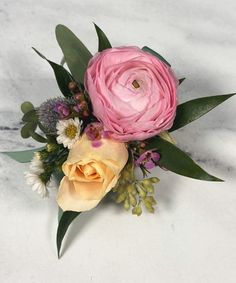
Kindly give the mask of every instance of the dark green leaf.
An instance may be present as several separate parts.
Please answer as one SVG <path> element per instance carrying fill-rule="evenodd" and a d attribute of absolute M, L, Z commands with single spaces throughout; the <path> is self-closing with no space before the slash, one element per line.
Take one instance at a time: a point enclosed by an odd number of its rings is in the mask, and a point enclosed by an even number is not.
<path fill-rule="evenodd" d="M 34 153 L 44 149 L 44 147 L 40 147 L 42 148 L 37 148 L 30 150 L 19 151 L 9 152 L 1 152 L 1 153 L 6 155 L 15 160 L 16 161 L 23 163 L 26 163 L 31 161 L 34 155 Z"/>
<path fill-rule="evenodd" d="M 37 119 L 36 110 L 31 110 L 27 112 L 27 114 L 26 112 L 22 118 L 23 121 L 26 122 L 37 121 Z"/>
<path fill-rule="evenodd" d="M 36 124 L 33 120 L 33 122 L 28 122 L 23 126 L 21 130 L 21 134 L 22 138 L 27 139 L 25 138 L 29 138 L 31 136 L 31 132 L 34 132 L 37 126 L 37 122 Z"/>
<path fill-rule="evenodd" d="M 151 141 L 147 145 L 146 149 L 155 149 L 161 154 L 161 158 L 159 162 L 159 165 L 171 171 L 184 176 L 196 179 L 204 180 L 209 181 L 222 181 L 222 180 L 209 174 L 205 171 L 198 165 L 185 153 L 177 147 L 171 143 L 162 139 L 159 137 L 155 137 L 149 140 Z"/>
<path fill-rule="evenodd" d="M 81 212 L 69 211 L 65 211 L 62 215 L 60 219 L 57 231 L 57 245 L 58 259 L 60 256 L 60 251 L 62 242 L 65 235 L 67 231 L 67 230 L 72 222 L 80 213 Z"/>
<path fill-rule="evenodd" d="M 41 143 L 47 143 L 47 139 L 35 132 L 30 132 L 30 136 L 35 140 Z"/>
<path fill-rule="evenodd" d="M 65 57 L 63 56 L 60 62 L 60 65 L 64 66 L 65 62 L 66 64 Z"/>
<path fill-rule="evenodd" d="M 21 104 L 21 111 L 24 113 L 26 113 L 34 109 L 34 107 L 32 103 L 28 101 L 24 102 Z"/>
<path fill-rule="evenodd" d="M 92 56 L 92 55 L 82 42 L 77 38 L 73 32 L 66 27 L 62 25 L 58 25 L 56 28 L 56 36 L 59 46 L 60 46 L 65 57 L 65 60 L 73 76 L 78 82 L 83 83 L 84 81 L 84 75 L 87 68 L 88 63 Z"/>
<path fill-rule="evenodd" d="M 204 97 L 192 100 L 179 105 L 177 108 L 176 117 L 174 123 L 172 127 L 169 131 L 173 131 L 178 129 L 186 125 L 199 118 L 223 102 L 236 94 L 236 93 L 232 93 L 234 94 L 218 95 L 216 96 Z"/>
<path fill-rule="evenodd" d="M 59 88 L 62 93 L 65 97 L 71 96 L 71 93 L 68 87 L 69 83 L 73 80 L 72 77 L 68 71 L 61 65 L 59 65 L 47 59 L 47 58 L 34 48 L 32 47 L 35 52 L 41 57 L 47 61 L 51 66 L 54 72 L 57 82 Z"/>
<path fill-rule="evenodd" d="M 59 206 L 58 209 L 58 223 L 59 223 L 62 216 L 64 212 L 63 211 Z"/>
<path fill-rule="evenodd" d="M 179 80 L 179 86 L 183 81 L 187 78 L 182 78 L 180 79 Z"/>
<path fill-rule="evenodd" d="M 106 49 L 111 48 L 112 48 L 112 47 L 107 37 L 103 31 L 94 23 L 94 24 L 97 34 L 99 42 L 98 45 L 98 51 L 100 52 Z"/>
<path fill-rule="evenodd" d="M 145 45 L 142 49 L 142 50 L 151 54 L 158 58 L 158 59 L 162 61 L 170 67 L 172 66 L 158 53 L 150 48 L 146 46 Z"/>

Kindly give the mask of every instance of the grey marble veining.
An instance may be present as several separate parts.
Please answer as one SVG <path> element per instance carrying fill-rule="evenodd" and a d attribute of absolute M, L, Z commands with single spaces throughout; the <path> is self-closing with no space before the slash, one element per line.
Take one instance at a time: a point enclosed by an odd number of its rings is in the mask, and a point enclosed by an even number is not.
<path fill-rule="evenodd" d="M 19 164 L 1 155 L 0 160 L 0 282 L 8 283 L 23 282 L 98 282 L 131 283 L 135 282 L 192 283 L 234 283 L 236 279 L 236 185 L 236 120 L 235 116 L 236 98 L 231 98 L 206 116 L 173 134 L 179 146 L 193 157 L 203 168 L 227 181 L 223 183 L 203 182 L 186 178 L 158 169 L 152 172 L 162 180 L 156 189 L 156 195 L 159 202 L 157 212 L 153 215 L 145 214 L 138 219 L 107 200 L 96 209 L 84 214 L 76 221 L 71 229 L 66 242 L 66 251 L 59 262 L 56 257 L 55 238 L 57 211 L 55 200 L 56 190 L 52 190 L 49 200 L 42 200 L 26 186 L 23 174 L 27 169 L 27 164 Z M 196 97 L 236 92 L 236 32 L 235 1 L 156 0 L 134 1 L 82 0 L 78 1 L 44 0 L 39 1 L 25 0 L 0 0 L 0 151 L 30 148 L 41 146 L 34 141 L 21 139 L 19 132 L 21 116 L 19 107 L 22 101 L 29 100 L 38 105 L 46 99 L 60 95 L 50 66 L 32 51 L 31 46 L 35 47 L 47 57 L 57 62 L 61 59 L 61 52 L 55 40 L 54 29 L 58 22 L 67 25 L 83 40 L 92 52 L 96 51 L 97 41 L 92 22 L 96 22 L 106 33 L 114 46 L 125 45 L 150 46 L 164 56 L 171 64 L 178 77 L 187 77 L 179 89 L 179 101 L 183 102 Z"/>

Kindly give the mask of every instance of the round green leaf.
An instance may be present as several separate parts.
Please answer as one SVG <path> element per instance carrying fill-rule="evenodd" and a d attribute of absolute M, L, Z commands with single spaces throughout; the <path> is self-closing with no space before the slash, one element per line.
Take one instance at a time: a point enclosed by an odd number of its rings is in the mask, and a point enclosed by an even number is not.
<path fill-rule="evenodd" d="M 31 110 L 27 112 L 27 114 L 26 112 L 22 118 L 23 121 L 26 122 L 37 121 L 36 111 L 35 110 Z"/>
<path fill-rule="evenodd" d="M 24 138 L 25 139 L 30 137 L 32 132 L 34 132 L 37 126 L 37 123 L 33 122 L 29 122 L 27 123 L 23 126 L 21 130 L 21 134 L 22 138 Z"/>
<path fill-rule="evenodd" d="M 32 103 L 28 101 L 25 102 L 21 104 L 21 111 L 24 113 L 26 113 L 34 109 L 34 107 Z"/>

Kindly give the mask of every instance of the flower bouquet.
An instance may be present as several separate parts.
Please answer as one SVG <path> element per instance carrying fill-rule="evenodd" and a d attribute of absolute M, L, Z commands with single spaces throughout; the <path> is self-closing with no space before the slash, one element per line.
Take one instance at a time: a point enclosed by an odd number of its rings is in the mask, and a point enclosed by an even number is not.
<path fill-rule="evenodd" d="M 63 54 L 63 59 L 60 65 L 49 60 L 34 48 L 35 52 L 50 64 L 53 70 L 61 95 L 55 98 L 50 98 L 38 107 L 34 107 L 31 102 L 25 102 L 20 106 L 23 113 L 21 134 L 23 138 L 33 138 L 45 146 L 32 150 L 4 153 L 20 162 L 30 162 L 29 171 L 25 175 L 28 184 L 43 197 L 48 196 L 50 182 L 55 178 L 60 181 L 57 196 L 57 201 L 59 208 L 59 222 L 57 232 L 57 249 L 59 258 L 62 241 L 70 224 L 80 213 L 95 208 L 108 193 L 113 193 L 115 202 L 122 205 L 127 210 L 131 210 L 134 215 L 140 216 L 144 207 L 148 212 L 153 213 L 156 202 L 154 194 L 154 184 L 160 182 L 158 178 L 148 176 L 152 168 L 157 167 L 188 177 L 208 181 L 223 181 L 209 174 L 198 165 L 176 145 L 171 133 L 199 118 L 235 94 L 220 95 L 198 98 L 178 105 L 177 91 L 184 78 L 177 79 L 169 63 L 159 54 L 148 47 L 139 48 L 134 46 L 112 47 L 104 32 L 95 24 L 98 40 L 98 52 L 93 56 L 81 41 L 66 27 L 59 24 L 56 28 L 56 37 Z M 143 178 L 139 179 L 135 173 L 140 168 Z"/>

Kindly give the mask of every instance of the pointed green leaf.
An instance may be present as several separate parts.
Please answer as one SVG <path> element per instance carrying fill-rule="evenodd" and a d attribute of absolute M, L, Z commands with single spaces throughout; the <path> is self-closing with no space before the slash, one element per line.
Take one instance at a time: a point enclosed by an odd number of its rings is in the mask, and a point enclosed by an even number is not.
<path fill-rule="evenodd" d="M 183 81 L 187 78 L 182 78 L 180 79 L 179 80 L 179 86 Z"/>
<path fill-rule="evenodd" d="M 97 34 L 99 42 L 98 45 L 98 51 L 100 52 L 106 49 L 111 48 L 112 48 L 112 47 L 107 37 L 103 31 L 94 23 L 94 24 Z"/>
<path fill-rule="evenodd" d="M 205 97 L 200 98 L 189 101 L 179 105 L 177 108 L 176 117 L 174 121 L 174 123 L 172 127 L 169 131 L 173 131 L 178 129 L 188 124 L 204 115 L 210 111 L 223 102 L 236 94 L 236 93 L 232 93 L 232 94 L 221 95 Z"/>
<path fill-rule="evenodd" d="M 142 49 L 142 50 L 151 54 L 158 58 L 158 59 L 162 61 L 170 67 L 172 66 L 163 58 L 165 57 L 163 57 L 158 53 L 150 48 L 146 46 L 145 45 Z"/>
<path fill-rule="evenodd" d="M 71 93 L 68 87 L 69 83 L 73 80 L 72 77 L 68 71 L 61 65 L 59 65 L 49 60 L 43 55 L 33 47 L 31 48 L 42 58 L 48 62 L 51 66 L 54 72 L 58 86 L 60 90 L 65 97 L 67 97 L 71 96 Z"/>
<path fill-rule="evenodd" d="M 78 39 L 72 31 L 65 26 L 59 24 L 56 28 L 56 36 L 59 46 L 60 46 L 65 57 L 65 60 L 73 76 L 78 82 L 83 83 L 84 81 L 84 75 L 89 61 L 92 57 L 92 55 L 82 42 Z"/>
<path fill-rule="evenodd" d="M 34 110 L 34 107 L 32 103 L 28 101 L 24 102 L 21 104 L 21 111 L 24 113 L 26 113 L 32 110 Z"/>
<path fill-rule="evenodd" d="M 153 149 L 157 150 L 160 154 L 161 158 L 159 162 L 159 165 L 171 171 L 184 176 L 196 179 L 208 181 L 224 181 L 209 174 L 205 171 L 198 165 L 185 153 L 177 147 L 171 143 L 158 137 L 153 137 L 155 138 L 150 139 L 146 149 Z"/>
<path fill-rule="evenodd" d="M 60 255 L 61 245 L 64 237 L 67 231 L 67 230 L 72 222 L 80 213 L 81 212 L 69 211 L 65 211 L 60 218 L 58 227 L 57 232 L 56 241 L 57 239 L 57 249 L 58 257 L 59 259 Z"/>
<path fill-rule="evenodd" d="M 30 150 L 19 151 L 7 152 L 1 152 L 1 153 L 6 155 L 18 162 L 22 163 L 26 163 L 31 161 L 34 155 L 34 153 L 44 149 L 44 147 L 39 147 L 41 148 L 37 148 Z"/>

